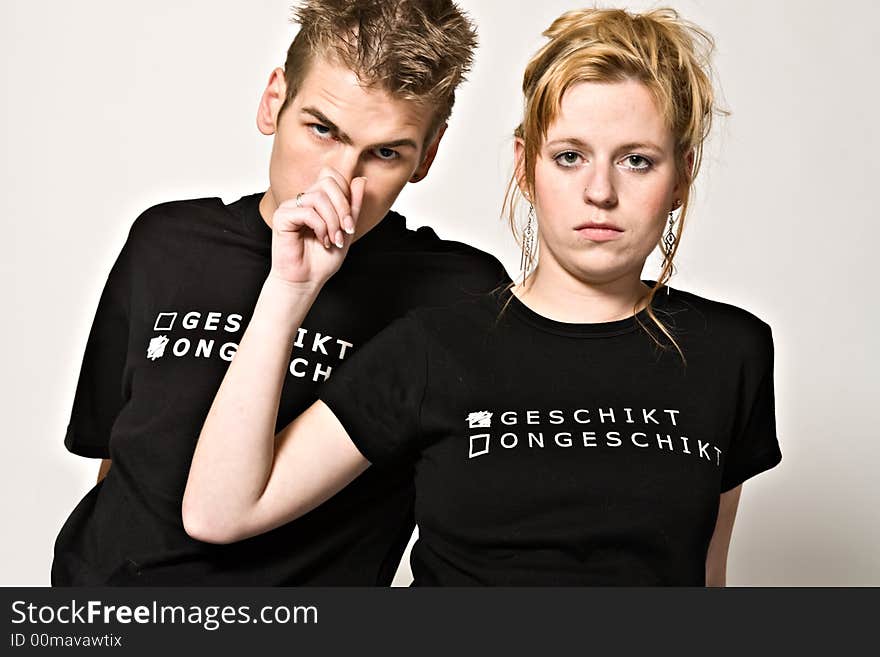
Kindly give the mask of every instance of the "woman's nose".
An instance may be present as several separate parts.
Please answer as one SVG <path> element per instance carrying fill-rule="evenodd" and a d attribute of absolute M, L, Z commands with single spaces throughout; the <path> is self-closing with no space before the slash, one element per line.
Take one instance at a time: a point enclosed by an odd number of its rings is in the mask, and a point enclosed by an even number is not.
<path fill-rule="evenodd" d="M 589 176 L 585 179 L 584 199 L 585 203 L 605 208 L 612 207 L 617 204 L 617 197 L 612 176 L 613 176 L 611 168 L 613 165 L 608 166 L 604 165 L 595 164 L 590 167 L 592 169 Z"/>

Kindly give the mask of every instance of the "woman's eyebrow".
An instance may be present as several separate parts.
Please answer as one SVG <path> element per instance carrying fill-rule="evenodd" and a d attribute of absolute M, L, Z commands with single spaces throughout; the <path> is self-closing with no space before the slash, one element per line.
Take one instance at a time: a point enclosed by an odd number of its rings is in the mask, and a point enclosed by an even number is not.
<path fill-rule="evenodd" d="M 648 141 L 641 142 L 631 142 L 620 146 L 618 150 L 651 150 L 659 152 L 662 152 L 662 149 L 658 146 Z"/>
<path fill-rule="evenodd" d="M 570 145 L 574 146 L 578 148 L 582 148 L 586 149 L 588 146 L 585 142 L 575 137 L 570 137 L 568 138 L 556 139 L 545 144 L 550 147 L 566 145 Z"/>
<path fill-rule="evenodd" d="M 650 150 L 662 152 L 661 148 L 649 141 L 643 141 L 639 142 L 631 142 L 618 146 L 615 151 L 634 150 Z M 569 138 L 556 139 L 547 143 L 547 147 L 553 147 L 569 145 L 582 149 L 589 149 L 589 145 L 581 139 L 576 137 L 567 137 Z"/>

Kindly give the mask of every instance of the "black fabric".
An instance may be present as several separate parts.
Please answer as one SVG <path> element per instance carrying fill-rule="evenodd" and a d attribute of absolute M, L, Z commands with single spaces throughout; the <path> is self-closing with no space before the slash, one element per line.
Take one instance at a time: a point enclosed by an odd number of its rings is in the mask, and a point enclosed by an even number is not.
<path fill-rule="evenodd" d="M 320 398 L 332 409 L 362 453 L 376 466 L 407 460 L 415 463 L 417 542 L 411 554 L 415 585 L 704 585 L 706 552 L 717 518 L 719 495 L 781 460 L 775 428 L 773 392 L 773 347 L 770 327 L 744 310 L 665 287 L 656 294 L 655 312 L 673 332 L 687 362 L 671 347 L 661 350 L 637 321 L 653 326 L 645 310 L 635 318 L 600 324 L 563 324 L 535 313 L 507 290 L 440 309 L 418 309 L 393 323 L 343 366 L 321 390 Z"/>
<path fill-rule="evenodd" d="M 113 459 L 111 471 L 76 507 L 57 537 L 52 573 L 53 585 L 389 585 L 412 530 L 412 474 L 410 464 L 370 469 L 331 501 L 298 520 L 269 533 L 226 547 L 191 540 L 183 531 L 180 506 L 191 458 L 204 419 L 250 316 L 270 266 L 271 231 L 259 215 L 259 193 L 227 206 L 217 197 L 157 205 L 138 218 L 105 286 L 87 345 L 65 443 L 74 454 Z M 409 230 L 402 215 L 391 212 L 370 232 L 353 244 L 340 270 L 326 284 L 304 322 L 292 350 L 291 367 L 282 392 L 278 428 L 284 427 L 316 400 L 318 384 L 383 327 L 415 306 L 448 304 L 510 281 L 498 260 L 462 243 L 440 240 L 430 228 Z"/>

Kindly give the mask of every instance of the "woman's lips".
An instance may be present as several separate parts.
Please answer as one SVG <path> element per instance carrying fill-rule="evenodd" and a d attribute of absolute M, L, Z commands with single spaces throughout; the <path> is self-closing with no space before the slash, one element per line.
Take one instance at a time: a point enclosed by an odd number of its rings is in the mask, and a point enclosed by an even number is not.
<path fill-rule="evenodd" d="M 623 232 L 620 228 L 605 224 L 586 224 L 576 229 L 579 234 L 589 240 L 600 242 L 610 241 L 621 237 Z"/>

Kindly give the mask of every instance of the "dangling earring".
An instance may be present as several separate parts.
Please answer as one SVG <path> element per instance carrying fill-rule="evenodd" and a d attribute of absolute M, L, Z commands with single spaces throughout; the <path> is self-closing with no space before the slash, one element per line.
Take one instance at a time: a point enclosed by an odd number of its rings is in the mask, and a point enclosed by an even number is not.
<path fill-rule="evenodd" d="M 675 219 L 673 211 L 668 212 L 668 224 L 666 233 L 664 237 L 664 260 L 663 267 L 665 268 L 672 257 L 676 240 L 674 229 Z"/>
<path fill-rule="evenodd" d="M 672 267 L 672 261 L 676 243 L 676 237 L 674 227 L 676 220 L 674 209 L 669 211 L 668 216 L 668 223 L 667 230 L 664 236 L 663 241 L 664 261 L 661 271 L 670 265 L 670 278 L 674 273 L 674 267 Z M 676 208 L 680 205 L 680 201 L 676 201 L 674 208 Z M 669 287 L 667 284 L 667 294 L 669 294 Z"/>
<path fill-rule="evenodd" d="M 535 232 L 534 228 L 535 218 L 534 206 L 530 203 L 527 223 L 523 233 L 522 246 L 521 267 L 522 278 L 524 283 L 528 267 L 529 268 L 534 257 L 534 236 Z"/>

